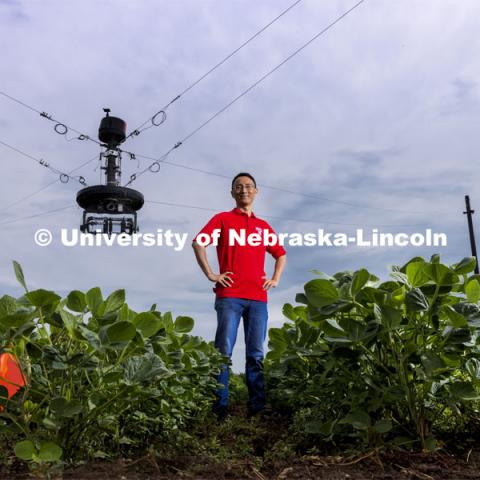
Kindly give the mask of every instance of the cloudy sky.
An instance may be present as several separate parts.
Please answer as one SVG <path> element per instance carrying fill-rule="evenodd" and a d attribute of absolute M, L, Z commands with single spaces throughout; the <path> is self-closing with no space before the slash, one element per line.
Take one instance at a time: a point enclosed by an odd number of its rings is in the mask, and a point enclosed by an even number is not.
<path fill-rule="evenodd" d="M 282 324 L 281 305 L 291 302 L 315 269 L 331 273 L 364 267 L 387 279 L 389 265 L 402 264 L 412 256 L 439 253 L 447 264 L 470 254 L 463 195 L 470 194 L 473 208 L 480 206 L 476 187 L 480 180 L 477 151 L 480 125 L 479 52 L 480 3 L 474 0 L 368 0 L 170 154 L 159 173 L 141 175 L 132 186 L 143 193 L 147 202 L 138 217 L 142 233 L 169 229 L 193 236 L 215 212 L 232 209 L 228 178 L 245 169 L 255 175 L 260 186 L 254 212 L 265 217 L 277 232 L 352 232 L 357 228 L 387 232 L 424 232 L 427 228 L 448 234 L 448 247 L 345 248 L 289 247 L 288 265 L 279 287 L 269 295 L 270 327 Z M 105 106 L 134 129 L 288 7 L 295 0 L 195 0 L 119 1 L 0 0 L 0 90 L 94 138 Z M 75 205 L 78 182 L 60 183 L 56 174 L 0 143 L 2 174 L 0 217 L 0 292 L 21 296 L 11 265 L 13 258 L 22 264 L 30 288 L 52 289 L 65 296 L 70 290 L 100 286 L 105 295 L 118 288 L 125 288 L 130 307 L 141 311 L 156 302 L 160 310 L 195 318 L 195 333 L 212 341 L 216 325 L 212 287 L 198 268 L 189 244 L 182 252 L 163 247 L 121 248 L 62 247 L 58 238 L 61 228 L 77 228 L 83 211 Z M 168 121 L 129 140 L 124 149 L 156 159 L 352 6 L 356 0 L 304 0 L 167 109 Z M 99 147 L 94 142 L 77 140 L 73 130 L 62 136 L 53 131 L 54 124 L 0 94 L 0 141 L 45 161 L 60 171 L 69 171 L 99 155 Z M 102 180 L 98 160 L 94 160 L 78 171 L 90 186 Z M 151 162 L 123 157 L 123 182 Z M 49 247 L 37 247 L 32 237 L 39 228 L 50 228 L 55 238 Z M 233 368 L 240 372 L 244 366 L 243 328 L 239 331 Z M 209 249 L 210 262 L 216 266 L 215 250 Z M 163 202 L 185 206 L 162 205 L 148 202 Z M 266 265 L 271 273 L 273 264 L 270 257 Z M 47 215 L 41 213 L 72 206 Z"/>

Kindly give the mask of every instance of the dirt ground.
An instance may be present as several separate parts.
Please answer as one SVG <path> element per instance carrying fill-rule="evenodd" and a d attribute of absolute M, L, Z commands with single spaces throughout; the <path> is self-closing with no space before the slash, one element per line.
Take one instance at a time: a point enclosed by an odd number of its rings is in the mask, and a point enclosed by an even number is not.
<path fill-rule="evenodd" d="M 228 452 L 228 459 L 220 461 L 215 451 L 202 455 L 187 455 L 181 454 L 157 456 L 148 455 L 134 459 L 119 459 L 111 462 L 99 461 L 72 469 L 68 469 L 61 474 L 49 478 L 61 480 L 125 480 L 204 479 L 212 480 L 229 479 L 282 480 L 299 479 L 326 479 L 331 480 L 356 479 L 360 480 L 381 479 L 395 480 L 399 479 L 442 480 L 480 479 L 480 447 L 454 454 L 443 451 L 432 453 L 412 453 L 399 450 L 380 454 L 372 451 L 349 457 L 322 455 L 291 455 L 287 458 L 269 459 L 267 454 L 278 439 L 285 438 L 286 425 L 282 425 L 282 419 L 274 417 L 246 419 L 243 406 L 233 409 L 231 419 L 223 424 L 206 425 L 201 438 L 208 438 L 215 434 L 217 440 Z M 8 472 L 0 465 L 0 480 L 22 480 L 42 477 L 29 475 L 23 465 L 17 464 Z"/>
<path fill-rule="evenodd" d="M 379 457 L 372 454 L 345 462 L 338 462 L 333 457 L 307 456 L 296 458 L 266 466 L 260 470 L 247 460 L 216 463 L 197 457 L 178 457 L 174 459 L 164 460 L 161 464 L 147 457 L 132 461 L 119 460 L 112 463 L 101 462 L 71 470 L 58 477 L 67 480 L 91 480 L 96 479 L 134 480 L 207 479 L 211 480 L 228 479 L 286 480 L 291 479 L 324 479 L 333 480 L 356 479 L 360 480 L 375 479 L 404 480 L 408 479 L 435 480 L 449 480 L 480 479 L 480 451 L 470 453 L 468 460 L 444 454 L 422 454 L 392 453 Z M 0 475 L 0 479 L 31 479 L 32 477 L 25 473 L 10 475 Z"/>

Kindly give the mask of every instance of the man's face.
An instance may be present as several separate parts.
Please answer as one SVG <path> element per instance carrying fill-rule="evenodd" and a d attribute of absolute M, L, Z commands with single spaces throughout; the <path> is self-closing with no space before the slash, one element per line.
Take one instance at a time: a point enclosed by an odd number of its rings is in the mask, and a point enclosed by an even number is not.
<path fill-rule="evenodd" d="M 231 193 L 233 198 L 236 200 L 237 206 L 248 206 L 252 204 L 258 192 L 252 179 L 245 176 L 241 176 L 236 179 L 233 186 Z"/>

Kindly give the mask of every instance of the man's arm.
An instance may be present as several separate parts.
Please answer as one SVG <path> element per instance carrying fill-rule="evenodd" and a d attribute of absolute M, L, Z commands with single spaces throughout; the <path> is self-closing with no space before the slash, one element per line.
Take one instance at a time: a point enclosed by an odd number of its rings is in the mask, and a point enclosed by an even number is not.
<path fill-rule="evenodd" d="M 263 287 L 266 290 L 268 290 L 273 287 L 273 288 L 277 286 L 280 280 L 281 276 L 286 264 L 286 255 L 282 255 L 276 259 L 273 277 L 269 280 L 265 280 Z"/>
<path fill-rule="evenodd" d="M 233 272 L 225 272 L 221 274 L 215 274 L 211 268 L 208 262 L 206 250 L 206 247 L 200 245 L 195 241 L 193 241 L 192 244 L 197 261 L 200 267 L 208 279 L 213 282 L 218 283 L 225 287 L 232 286 L 233 280 L 229 276 Z"/>

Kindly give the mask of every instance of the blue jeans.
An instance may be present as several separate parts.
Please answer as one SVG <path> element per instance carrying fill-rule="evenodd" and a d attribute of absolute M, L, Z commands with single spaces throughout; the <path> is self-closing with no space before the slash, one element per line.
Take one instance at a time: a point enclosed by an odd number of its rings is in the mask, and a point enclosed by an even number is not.
<path fill-rule="evenodd" d="M 215 302 L 215 309 L 217 313 L 217 329 L 215 339 L 215 347 L 224 355 L 229 356 L 229 364 L 223 365 L 220 373 L 217 377 L 217 381 L 225 386 L 216 391 L 216 400 L 213 406 L 213 412 L 217 411 L 228 406 L 228 395 L 229 367 L 233 350 L 236 340 L 240 320 L 243 316 L 246 350 L 246 379 L 249 395 L 248 408 L 252 410 L 259 410 L 265 407 L 265 388 L 263 370 L 263 361 L 264 357 L 263 346 L 266 337 L 268 314 L 266 302 L 240 298 L 217 298 Z"/>

